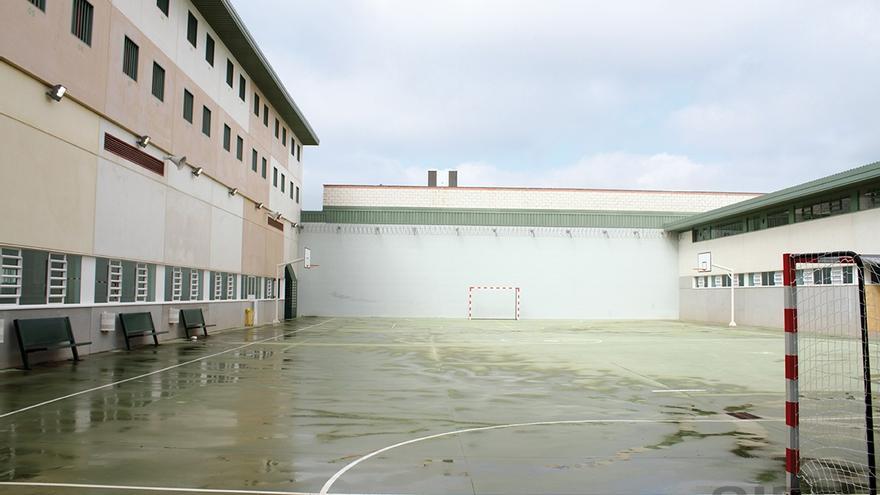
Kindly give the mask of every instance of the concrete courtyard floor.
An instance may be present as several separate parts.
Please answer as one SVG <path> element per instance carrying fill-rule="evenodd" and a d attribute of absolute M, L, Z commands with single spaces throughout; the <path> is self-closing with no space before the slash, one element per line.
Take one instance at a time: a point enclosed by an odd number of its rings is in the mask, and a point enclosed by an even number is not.
<path fill-rule="evenodd" d="M 0 493 L 30 494 L 173 493 L 519 494 L 709 493 L 728 486 L 728 493 L 772 493 L 784 484 L 783 332 L 709 326 L 664 321 L 475 321 L 435 319 L 303 318 L 285 324 L 222 332 L 200 343 L 180 342 L 88 356 L 78 364 L 67 362 L 36 366 L 33 372 L 0 371 Z M 759 419 L 741 420 L 728 414 L 747 411 Z"/>

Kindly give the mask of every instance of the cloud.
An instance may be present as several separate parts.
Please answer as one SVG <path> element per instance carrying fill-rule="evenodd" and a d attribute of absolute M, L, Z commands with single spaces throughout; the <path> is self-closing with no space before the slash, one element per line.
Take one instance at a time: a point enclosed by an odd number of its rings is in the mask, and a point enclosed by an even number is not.
<path fill-rule="evenodd" d="M 306 206 L 320 207 L 320 184 L 326 182 L 421 183 L 426 168 L 460 168 L 463 183 L 522 185 L 530 184 L 725 190 L 771 190 L 880 159 L 880 122 L 875 115 L 880 103 L 880 68 L 876 54 L 880 52 L 880 3 L 868 0 L 832 3 L 807 0 L 679 2 L 549 0 L 540 3 L 506 0 L 454 0 L 430 3 L 405 0 L 267 0 L 260 2 L 233 0 L 249 28 L 321 138 L 321 146 L 306 152 Z"/>

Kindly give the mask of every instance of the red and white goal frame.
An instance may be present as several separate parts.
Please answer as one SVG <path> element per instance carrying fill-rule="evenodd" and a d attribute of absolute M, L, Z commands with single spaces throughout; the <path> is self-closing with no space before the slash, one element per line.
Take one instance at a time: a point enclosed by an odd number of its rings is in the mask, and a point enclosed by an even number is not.
<path fill-rule="evenodd" d="M 866 283 L 876 282 L 880 269 L 880 258 L 847 251 L 817 253 L 783 254 L 785 357 L 785 417 L 788 433 L 785 461 L 787 494 L 800 495 L 803 489 L 812 493 L 838 493 L 842 486 L 850 486 L 850 493 L 877 493 L 874 421 L 871 360 L 877 361 L 877 344 L 868 340 L 876 340 L 877 309 L 876 292 L 867 297 Z M 837 286 L 829 279 L 815 279 L 817 273 L 832 269 L 849 271 L 849 280 L 839 280 Z M 813 284 L 804 283 L 807 271 L 813 271 Z M 804 425 L 810 425 L 807 433 L 803 431 Z"/>
<path fill-rule="evenodd" d="M 520 320 L 520 311 L 521 291 L 520 287 L 512 286 L 468 286 L 468 318 L 469 320 L 473 319 L 473 297 L 474 291 L 481 290 L 490 290 L 494 291 L 501 290 L 511 290 L 515 292 L 515 297 L 514 320 Z"/>

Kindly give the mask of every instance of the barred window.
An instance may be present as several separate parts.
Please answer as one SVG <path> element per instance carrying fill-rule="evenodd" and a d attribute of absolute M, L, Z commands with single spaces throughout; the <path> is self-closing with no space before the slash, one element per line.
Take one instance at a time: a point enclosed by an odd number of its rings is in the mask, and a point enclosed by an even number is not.
<path fill-rule="evenodd" d="M 239 80 L 239 98 L 243 101 L 247 100 L 246 99 L 246 81 L 243 75 L 240 75 Z"/>
<path fill-rule="evenodd" d="M 174 301 L 182 301 L 182 275 L 183 275 L 181 267 L 172 267 L 172 277 L 171 300 Z"/>
<path fill-rule="evenodd" d="M 64 303 L 67 295 L 67 256 L 63 254 L 49 253 L 47 263 L 46 304 L 60 303 Z"/>
<path fill-rule="evenodd" d="M 194 98 L 192 93 L 185 89 L 184 90 L 183 113 L 183 118 L 191 124 L 193 123 Z"/>
<path fill-rule="evenodd" d="M 243 139 L 241 136 L 237 136 L 236 147 L 236 156 L 237 160 L 242 161 L 243 161 Z"/>
<path fill-rule="evenodd" d="M 193 269 L 190 274 L 190 300 L 200 300 L 201 298 L 200 281 L 199 270 Z"/>
<path fill-rule="evenodd" d="M 187 39 L 193 47 L 197 47 L 197 38 L 198 22 L 192 12 L 188 12 L 187 29 Z"/>
<path fill-rule="evenodd" d="M 73 0 L 73 5 L 71 27 L 72 34 L 86 44 L 91 46 L 93 24 L 94 8 L 87 0 Z"/>
<path fill-rule="evenodd" d="M 206 33 L 206 43 L 205 50 L 206 48 L 205 58 L 209 65 L 214 66 L 214 61 L 215 43 L 213 39 L 210 35 Z"/>
<path fill-rule="evenodd" d="M 211 122 L 212 112 L 207 106 L 203 106 L 202 132 L 205 135 L 209 137 L 211 136 Z"/>
<path fill-rule="evenodd" d="M 122 294 L 123 268 L 121 260 L 109 260 L 108 285 L 108 302 L 121 302 Z"/>
<path fill-rule="evenodd" d="M 0 248 L 0 304 L 19 304 L 21 296 L 22 282 L 22 268 L 23 264 L 21 250 L 10 248 Z"/>
<path fill-rule="evenodd" d="M 146 302 L 148 299 L 148 268 L 146 264 L 138 263 L 136 266 L 136 283 L 135 302 Z"/>
<path fill-rule="evenodd" d="M 152 83 L 152 93 L 159 101 L 164 101 L 165 71 L 158 63 L 154 62 L 153 64 Z"/>
<path fill-rule="evenodd" d="M 227 275 L 226 298 L 227 300 L 231 300 L 235 299 L 235 275 L 231 273 Z"/>
<path fill-rule="evenodd" d="M 224 150 L 229 151 L 231 150 L 231 128 L 226 124 L 224 124 L 223 139 L 223 146 Z"/>
<path fill-rule="evenodd" d="M 138 74 L 138 69 L 139 47 L 131 39 L 126 36 L 124 40 L 123 67 L 123 72 L 137 82 Z"/>
<path fill-rule="evenodd" d="M 42 11 L 45 12 L 46 8 L 46 5 L 45 0 L 28 0 L 29 4 L 30 3 Z"/>

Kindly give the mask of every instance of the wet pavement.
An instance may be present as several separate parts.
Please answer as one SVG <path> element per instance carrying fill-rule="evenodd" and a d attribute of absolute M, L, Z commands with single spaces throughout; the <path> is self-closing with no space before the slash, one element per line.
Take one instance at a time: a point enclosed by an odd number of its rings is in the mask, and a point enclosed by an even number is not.
<path fill-rule="evenodd" d="M 757 329 L 704 326 L 675 322 L 479 321 L 428 319 L 303 318 L 283 325 L 228 331 L 198 343 L 181 342 L 88 356 L 78 364 L 64 362 L 37 366 L 33 372 L 9 370 L 0 373 L 0 482 L 87 485 L 81 487 L 0 485 L 0 494 L 160 493 L 143 487 L 190 489 L 163 493 L 205 493 L 302 492 L 412 494 L 530 494 L 709 493 L 728 486 L 728 493 L 769 493 L 783 485 L 783 333 Z M 362 460 L 327 485 L 332 476 L 362 457 L 391 445 L 460 430 L 473 430 L 408 443 Z M 759 419 L 739 420 L 728 413 L 747 412 Z"/>

